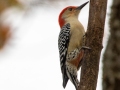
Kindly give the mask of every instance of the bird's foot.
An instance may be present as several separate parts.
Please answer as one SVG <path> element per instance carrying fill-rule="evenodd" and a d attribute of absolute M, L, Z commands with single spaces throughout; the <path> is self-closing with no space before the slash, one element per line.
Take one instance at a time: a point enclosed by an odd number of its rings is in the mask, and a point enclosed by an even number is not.
<path fill-rule="evenodd" d="M 91 48 L 86 46 L 82 46 L 81 50 L 82 49 L 86 49 L 91 50 Z"/>

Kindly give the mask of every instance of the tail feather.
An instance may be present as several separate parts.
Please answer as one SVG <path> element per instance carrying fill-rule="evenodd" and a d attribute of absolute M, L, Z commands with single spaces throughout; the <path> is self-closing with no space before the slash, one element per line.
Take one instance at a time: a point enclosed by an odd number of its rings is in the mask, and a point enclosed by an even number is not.
<path fill-rule="evenodd" d="M 77 78 L 77 75 L 71 74 L 68 69 L 67 72 L 68 77 L 75 87 L 76 89 L 77 90 L 79 86 L 79 82 Z"/>
<path fill-rule="evenodd" d="M 69 79 L 66 72 L 66 67 L 65 64 L 62 70 L 63 76 L 63 87 L 65 88 Z"/>
<path fill-rule="evenodd" d="M 74 76 L 70 73 L 71 80 L 74 85 L 76 89 L 77 90 L 79 86 L 79 82 L 77 78 L 77 76 Z"/>
<path fill-rule="evenodd" d="M 69 78 L 65 75 L 63 79 L 63 87 L 65 88 L 67 84 Z"/>

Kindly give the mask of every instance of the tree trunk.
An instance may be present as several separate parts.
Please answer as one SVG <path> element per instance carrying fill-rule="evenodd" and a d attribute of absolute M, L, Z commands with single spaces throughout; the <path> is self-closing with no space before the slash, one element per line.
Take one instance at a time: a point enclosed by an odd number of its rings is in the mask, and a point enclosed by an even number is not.
<path fill-rule="evenodd" d="M 110 27 L 110 31 L 111 35 L 110 35 L 106 49 L 103 60 L 103 90 L 120 90 L 120 0 L 113 0 L 113 4 L 111 8 L 110 21 L 109 20 Z"/>
<path fill-rule="evenodd" d="M 106 14 L 107 0 L 90 0 L 90 10 L 89 14 L 88 29 L 86 35 L 86 42 L 85 40 L 86 46 L 91 48 L 91 50 L 85 49 L 85 54 L 83 58 L 83 61 L 81 69 L 81 76 L 80 80 L 79 89 L 77 90 L 96 90 L 97 81 L 99 68 L 99 61 L 102 48 L 103 47 L 102 44 L 104 30 L 105 18 Z"/>

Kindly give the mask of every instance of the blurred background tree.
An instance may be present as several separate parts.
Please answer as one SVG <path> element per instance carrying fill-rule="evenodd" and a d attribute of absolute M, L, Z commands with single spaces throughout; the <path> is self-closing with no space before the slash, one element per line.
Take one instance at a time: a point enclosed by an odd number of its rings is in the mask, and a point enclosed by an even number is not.
<path fill-rule="evenodd" d="M 109 23 L 110 29 L 110 34 L 108 42 L 105 53 L 104 52 L 103 65 L 103 90 L 120 90 L 120 0 L 113 0 L 112 6 L 111 9 L 110 19 Z"/>
<path fill-rule="evenodd" d="M 11 36 L 10 29 L 10 25 L 4 23 L 4 20 L 6 20 L 2 18 L 2 13 L 3 15 L 4 11 L 11 7 L 16 6 L 20 6 L 20 3 L 16 0 L 0 0 L 0 50 L 3 49 L 3 48 L 7 42 L 10 38 Z"/>
<path fill-rule="evenodd" d="M 6 9 L 12 6 L 17 6 L 21 4 L 17 1 L 19 0 L 0 0 L 0 13 L 1 13 Z"/>
<path fill-rule="evenodd" d="M 51 7 L 51 6 L 56 4 L 54 3 L 60 3 L 58 2 L 64 1 L 64 4 L 67 0 L 66 1 L 62 0 L 0 0 L 0 49 L 1 51 L 13 35 L 13 33 L 11 31 L 11 25 L 6 23 L 5 22 L 7 17 L 8 19 L 9 15 L 7 16 L 8 17 L 4 16 L 4 14 L 7 10 L 12 8 L 15 7 L 13 8 L 18 8 L 24 10 L 25 10 L 27 6 L 27 10 L 25 11 L 29 10 L 28 11 L 33 8 L 40 7 L 45 7 L 43 6 L 47 7 Z"/>

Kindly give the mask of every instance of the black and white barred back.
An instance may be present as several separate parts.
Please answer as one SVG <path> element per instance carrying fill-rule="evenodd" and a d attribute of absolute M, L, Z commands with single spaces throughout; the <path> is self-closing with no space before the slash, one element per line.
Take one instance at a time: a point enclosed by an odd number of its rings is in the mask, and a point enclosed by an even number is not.
<path fill-rule="evenodd" d="M 63 26 L 60 32 L 58 39 L 58 46 L 59 50 L 60 60 L 61 69 L 63 77 L 63 87 L 65 88 L 68 81 L 68 77 L 66 71 L 66 64 L 65 66 L 66 61 L 66 57 L 69 43 L 70 35 L 70 25 L 68 22 L 67 24 Z"/>
<path fill-rule="evenodd" d="M 61 30 L 59 36 L 58 41 L 58 45 L 60 57 L 61 70 L 66 60 L 66 56 L 69 42 L 70 36 L 70 24 L 69 23 L 65 25 L 64 25 Z"/>

